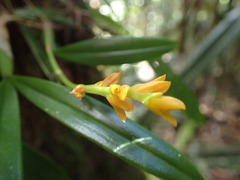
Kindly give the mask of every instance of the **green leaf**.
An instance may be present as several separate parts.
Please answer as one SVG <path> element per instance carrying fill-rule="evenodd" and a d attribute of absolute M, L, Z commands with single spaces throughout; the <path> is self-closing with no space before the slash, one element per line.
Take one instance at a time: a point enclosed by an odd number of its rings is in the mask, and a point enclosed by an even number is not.
<path fill-rule="evenodd" d="M 15 16 L 18 18 L 25 19 L 34 20 L 38 20 L 41 18 L 47 18 L 58 23 L 67 24 L 67 25 L 71 25 L 74 23 L 70 20 L 72 19 L 66 18 L 68 17 L 64 15 L 59 12 L 49 9 L 41 7 L 29 7 L 25 8 L 19 8 L 14 11 L 13 14 Z"/>
<path fill-rule="evenodd" d="M 198 100 L 189 87 L 183 80 L 182 78 L 174 73 L 168 65 L 160 60 L 159 63 L 159 67 L 155 68 L 153 67 L 158 76 L 165 74 L 167 74 L 167 80 L 171 81 L 171 87 L 168 91 L 168 92 L 170 95 L 175 97 L 178 98 L 184 102 L 186 106 L 186 110 L 184 111 L 189 118 L 190 120 L 194 121 L 198 124 L 200 124 L 204 122 L 204 116 L 200 113 L 199 108 Z"/>
<path fill-rule="evenodd" d="M 120 23 L 116 22 L 109 17 L 101 14 L 98 10 L 90 9 L 88 11 L 93 19 L 94 23 L 102 29 L 107 31 L 111 33 L 111 34 L 120 35 L 125 34 L 129 34 L 129 33 Z"/>
<path fill-rule="evenodd" d="M 66 174 L 61 167 L 60 167 L 47 157 L 41 154 L 29 146 L 28 145 L 24 145 L 23 148 L 23 153 L 24 173 L 24 179 L 27 180 L 69 180 L 68 176 Z"/>
<path fill-rule="evenodd" d="M 13 63 L 11 58 L 1 49 L 0 50 L 0 75 L 3 76 L 7 76 L 12 74 L 13 70 Z"/>
<path fill-rule="evenodd" d="M 128 63 L 132 63 L 152 58 L 158 57 L 165 53 L 170 51 L 176 48 L 176 43 L 172 41 L 166 39 L 158 38 L 150 38 L 144 37 L 140 38 L 128 37 L 124 37 L 116 36 L 116 37 L 101 39 L 95 39 L 87 40 L 71 44 L 60 48 L 55 50 L 55 54 L 64 59 L 70 61 L 77 62 L 82 64 L 93 65 L 100 65 L 98 64 L 106 65 L 110 65 Z"/>
<path fill-rule="evenodd" d="M 240 8 L 236 8 L 230 12 L 210 33 L 209 35 L 204 38 L 204 39 L 191 54 L 187 60 L 187 62 L 186 66 L 182 72 L 181 74 L 184 79 L 187 83 L 189 83 L 198 77 L 205 69 L 209 68 L 211 64 L 215 61 L 221 59 L 217 57 L 221 54 L 226 51 L 227 47 L 228 47 L 235 42 L 237 41 L 240 36 Z"/>
<path fill-rule="evenodd" d="M 24 77 L 13 77 L 12 81 L 20 92 L 29 100 L 41 109 L 61 122 L 73 130 L 86 137 L 103 148 L 126 161 L 146 171 L 164 179 L 175 180 L 201 180 L 202 177 L 191 163 L 180 153 L 171 146 L 165 142 L 130 120 L 123 124 L 111 108 L 87 96 L 81 101 L 69 94 L 70 90 L 63 86 L 47 81 L 34 78 Z"/>
<path fill-rule="evenodd" d="M 49 63 L 48 58 L 43 49 L 39 44 L 38 42 L 40 38 L 37 37 L 39 34 L 36 33 L 32 30 L 23 26 L 21 26 L 21 32 L 35 58 L 43 71 L 48 78 L 50 79 L 54 79 L 54 74 L 51 66 Z"/>
<path fill-rule="evenodd" d="M 21 138 L 20 129 L 20 122 L 19 107 L 18 103 L 17 94 L 13 86 L 9 83 L 7 79 L 4 79 L 0 84 L 0 179 L 7 180 L 21 180 L 23 175 L 22 173 L 21 143 L 20 136 Z"/>

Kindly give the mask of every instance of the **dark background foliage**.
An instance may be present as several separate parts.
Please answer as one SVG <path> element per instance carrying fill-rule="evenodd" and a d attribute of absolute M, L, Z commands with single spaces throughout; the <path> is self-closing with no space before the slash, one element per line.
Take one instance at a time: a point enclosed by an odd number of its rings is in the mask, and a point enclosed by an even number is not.
<path fill-rule="evenodd" d="M 20 101 L 22 125 L 22 137 L 24 141 L 50 157 L 62 166 L 73 179 L 83 179 L 87 180 L 98 179 L 112 179 L 121 180 L 126 178 L 135 179 L 144 179 L 143 173 L 137 169 L 105 151 L 96 145 L 76 134 L 41 111 L 28 101 L 24 97 L 20 96 Z M 94 36 L 90 25 L 92 21 L 90 17 L 78 16 L 77 11 L 82 11 L 85 7 L 82 1 L 70 1 L 62 8 L 62 4 L 57 1 L 52 2 L 46 1 L 31 1 L 37 6 L 42 6 L 48 8 L 60 8 L 74 19 L 80 18 L 81 22 L 77 22 L 72 28 L 62 28 L 56 31 L 56 39 L 60 45 L 68 44 L 77 41 L 91 38 Z M 10 23 L 8 27 L 10 34 L 11 47 L 14 55 L 15 69 L 15 73 L 19 75 L 24 75 L 42 78 L 46 78 L 31 53 L 30 50 L 21 34 L 18 26 L 14 23 Z M 65 63 L 59 60 L 60 65 L 65 74 L 74 82 L 87 84 L 94 83 L 102 79 L 101 73 L 94 67 L 90 66 L 78 65 L 71 63 Z M 12 9 L 24 7 L 26 6 L 25 2 L 16 0 L 17 1 L 11 1 Z M 0 4 L 5 11 L 6 3 Z M 75 6 L 76 12 L 72 11 Z M 104 99 L 99 98 L 104 102 Z"/>
<path fill-rule="evenodd" d="M 119 15 L 112 5 L 112 10 L 107 15 L 123 26 L 119 27 L 112 23 L 106 25 L 106 20 L 98 19 L 87 11 L 91 3 L 97 3 L 97 10 L 116 1 L 84 1 L 80 0 L 60 1 L 36 1 L 5 0 L 0 2 L 0 11 L 10 13 L 16 9 L 31 6 L 49 8 L 69 18 L 74 22 L 71 26 L 54 23 L 55 38 L 58 45 L 63 46 L 71 43 L 96 37 L 127 34 L 122 28 L 128 30 L 131 35 L 140 36 L 166 37 L 178 41 L 178 48 L 173 52 L 168 54 L 162 58 L 172 69 L 177 74 L 181 74 L 187 66 L 189 58 L 202 41 L 207 40 L 207 36 L 226 16 L 230 11 L 239 5 L 238 0 L 193 1 L 189 0 L 175 1 L 162 0 L 156 1 L 150 0 L 120 1 L 125 5 L 124 15 Z M 205 62 L 204 68 L 200 70 L 198 74 L 193 74 L 195 78 L 190 82 L 186 82 L 197 97 L 201 113 L 205 116 L 206 121 L 203 125 L 196 128 L 184 150 L 200 169 L 206 179 L 211 180 L 217 179 L 228 180 L 240 178 L 240 168 L 238 163 L 240 159 L 240 140 L 239 136 L 240 120 L 240 91 L 239 35 L 234 42 L 211 60 Z M 61 165 L 73 179 L 82 179 L 87 180 L 100 179 L 146 179 L 144 173 L 110 154 L 84 138 L 79 136 L 38 109 L 20 95 L 22 134 L 23 140 Z M 15 66 L 14 73 L 18 75 L 27 75 L 47 79 L 46 75 L 39 67 L 21 32 L 18 23 L 33 28 L 37 33 L 42 30 L 41 23 L 33 23 L 27 21 L 12 22 L 8 24 L 11 48 L 13 53 Z M 138 72 L 136 66 L 122 66 L 114 67 L 110 66 L 102 67 L 90 66 L 66 62 L 59 58 L 58 62 L 66 76 L 74 82 L 87 84 L 94 83 L 100 80 L 110 71 L 121 70 L 125 72 L 123 81 L 135 82 L 141 81 L 136 77 L 130 76 Z M 140 117 L 135 115 L 138 122 L 171 144 L 178 145 L 181 126 L 175 129 L 160 121 L 146 121 L 157 117 L 147 112 Z M 104 99 L 98 96 L 94 97 L 106 103 Z M 181 120 L 180 125 L 185 123 Z"/>

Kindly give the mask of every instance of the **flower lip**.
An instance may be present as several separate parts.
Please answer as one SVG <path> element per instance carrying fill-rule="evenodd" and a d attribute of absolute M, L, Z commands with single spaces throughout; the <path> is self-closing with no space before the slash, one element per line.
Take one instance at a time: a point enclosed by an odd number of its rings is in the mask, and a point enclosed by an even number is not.
<path fill-rule="evenodd" d="M 163 118 L 171 124 L 176 127 L 177 125 L 177 120 L 167 111 L 152 111 Z"/>
<path fill-rule="evenodd" d="M 185 104 L 180 100 L 176 98 L 169 96 L 163 96 L 159 98 L 152 97 L 154 98 L 149 99 L 147 103 L 145 103 L 150 109 L 154 109 L 169 110 L 185 110 L 186 108 Z"/>
<path fill-rule="evenodd" d="M 117 85 L 110 85 L 111 93 L 116 96 L 122 101 L 124 101 L 126 98 L 130 87 L 127 85 L 121 85 L 123 86 Z"/>
<path fill-rule="evenodd" d="M 124 110 L 120 108 L 118 108 L 114 106 L 113 107 L 114 109 L 120 119 L 125 123 L 126 121 L 126 114 Z"/>
<path fill-rule="evenodd" d="M 122 109 L 129 112 L 133 111 L 134 106 L 131 100 L 129 99 L 131 98 L 126 98 L 125 101 L 122 101 L 117 97 L 113 95 L 109 95 L 107 98 L 107 99 L 112 106 L 115 107 Z"/>
<path fill-rule="evenodd" d="M 125 100 L 123 101 L 119 99 L 116 95 L 110 94 L 107 98 L 108 101 L 114 109 L 117 114 L 122 121 L 125 122 L 126 120 L 126 116 L 125 111 L 129 112 L 133 111 L 134 106 L 131 100 L 129 99 L 131 98 L 125 98 Z"/>
<path fill-rule="evenodd" d="M 158 98 L 156 97 L 151 98 L 146 102 L 143 104 L 145 105 L 153 112 L 158 115 L 162 117 L 170 123 L 175 126 L 177 126 L 177 122 L 175 118 L 167 111 L 170 110 L 185 110 L 186 108 L 185 104 L 180 100 L 176 98 L 169 96 L 163 96 Z"/>

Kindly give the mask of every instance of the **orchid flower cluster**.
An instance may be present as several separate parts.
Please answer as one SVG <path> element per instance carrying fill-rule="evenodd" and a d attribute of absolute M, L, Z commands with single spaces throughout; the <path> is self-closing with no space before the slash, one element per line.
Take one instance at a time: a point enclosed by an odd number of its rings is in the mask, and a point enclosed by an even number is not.
<path fill-rule="evenodd" d="M 167 111 L 172 110 L 185 110 L 186 108 L 184 103 L 180 100 L 171 96 L 167 96 L 163 95 L 170 87 L 171 83 L 170 81 L 165 81 L 167 75 L 163 75 L 153 80 L 146 83 L 134 85 L 135 86 L 121 85 L 117 84 L 120 78 L 121 73 L 113 73 L 106 78 L 102 81 L 98 82 L 95 84 L 88 85 L 80 84 L 73 89 L 71 93 L 80 99 L 84 97 L 86 93 L 97 94 L 105 97 L 114 109 L 120 119 L 124 122 L 126 121 L 126 112 L 132 112 L 134 108 L 134 105 L 131 99 L 141 102 L 143 104 L 153 112 L 166 120 L 170 123 L 175 126 L 177 125 L 177 120 Z"/>

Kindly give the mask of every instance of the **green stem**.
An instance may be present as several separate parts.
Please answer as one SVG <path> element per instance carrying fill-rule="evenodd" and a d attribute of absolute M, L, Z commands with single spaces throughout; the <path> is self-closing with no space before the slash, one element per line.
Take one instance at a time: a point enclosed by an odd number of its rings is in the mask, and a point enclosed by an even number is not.
<path fill-rule="evenodd" d="M 174 146 L 179 150 L 183 152 L 184 152 L 189 142 L 194 136 L 196 132 L 195 132 L 197 127 L 199 126 L 198 124 L 190 120 L 186 122 L 181 126 L 177 135 L 176 141 Z"/>
<path fill-rule="evenodd" d="M 134 89 L 134 87 L 130 87 L 128 93 L 128 95 L 126 96 L 130 97 L 130 98 L 135 100 L 141 102 L 146 99 L 149 95 L 148 93 L 142 93 Z"/>
<path fill-rule="evenodd" d="M 128 93 L 128 95 L 127 96 L 135 100 L 140 102 L 145 105 L 145 103 L 147 103 L 149 99 L 151 99 L 153 97 L 158 97 L 162 96 L 162 93 L 143 93 L 136 90 L 135 87 L 130 87 Z"/>
<path fill-rule="evenodd" d="M 53 33 L 52 29 L 51 24 L 49 21 L 45 20 L 43 22 L 43 28 L 44 42 L 45 48 L 50 64 L 52 67 L 54 72 L 61 82 L 65 85 L 70 88 L 73 88 L 77 86 L 77 84 L 75 84 L 72 82 L 66 77 L 57 63 L 54 55 L 52 47 L 53 43 Z"/>
<path fill-rule="evenodd" d="M 99 86 L 95 84 L 91 84 L 93 85 L 84 85 L 85 89 L 86 94 L 87 93 L 100 95 L 105 97 L 110 94 L 110 87 L 105 87 Z"/>

